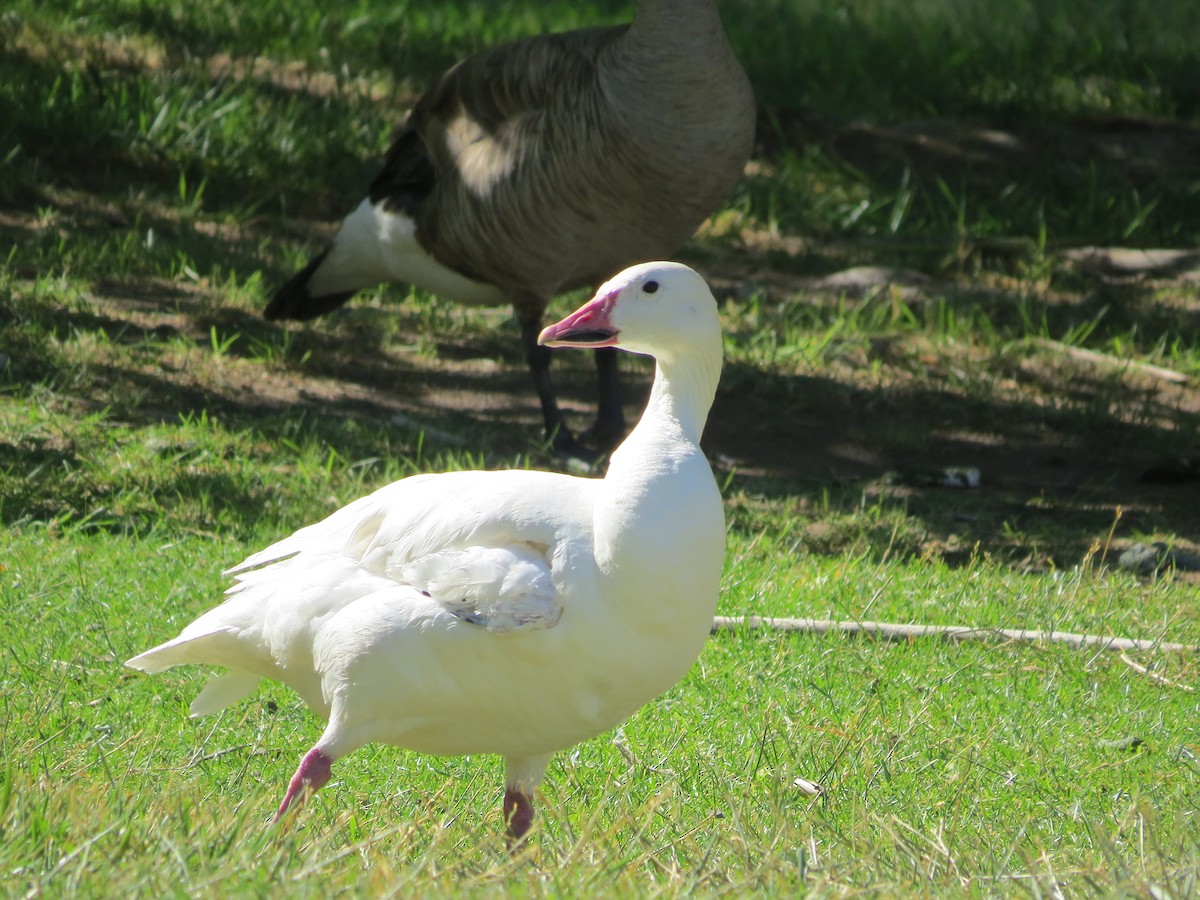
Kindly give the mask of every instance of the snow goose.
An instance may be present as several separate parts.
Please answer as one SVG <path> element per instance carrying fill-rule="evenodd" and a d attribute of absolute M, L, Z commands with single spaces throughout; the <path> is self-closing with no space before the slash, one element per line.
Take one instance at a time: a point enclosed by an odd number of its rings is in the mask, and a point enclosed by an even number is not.
<path fill-rule="evenodd" d="M 613 456 L 602 480 L 541 471 L 473 471 L 415 476 L 393 483 L 246 559 L 228 572 L 236 578 L 225 602 L 188 625 L 178 637 L 129 660 L 127 666 L 153 673 L 187 662 L 227 666 L 228 672 L 212 679 L 191 704 L 193 716 L 215 712 L 245 697 L 266 677 L 288 684 L 329 724 L 294 773 L 276 817 L 327 782 L 333 761 L 370 742 L 390 743 L 432 754 L 500 753 L 507 764 L 503 814 L 511 839 L 520 839 L 532 822 L 531 792 L 539 785 L 552 753 L 609 729 L 677 682 L 695 660 L 711 628 L 722 567 L 724 525 L 720 494 L 698 442 L 716 390 L 723 355 L 715 301 L 702 278 L 684 265 L 659 262 L 632 267 L 603 285 L 592 300 L 539 335 L 545 347 L 614 347 L 656 358 L 656 373 L 644 415 Z"/>
<path fill-rule="evenodd" d="M 755 116 L 752 88 L 727 41 L 713 0 L 639 0 L 632 24 L 537 36 L 472 56 L 448 71 L 416 104 L 394 138 L 383 167 L 362 203 L 345 219 L 331 244 L 279 290 L 264 312 L 268 319 L 311 319 L 340 306 L 360 290 L 385 282 L 409 283 L 464 304 L 512 304 L 542 410 L 546 434 L 563 456 L 594 457 L 568 432 L 549 373 L 550 353 L 536 341 L 548 300 L 563 291 L 597 285 L 604 277 L 633 263 L 672 256 L 729 194 L 751 153 Z M 625 433 L 614 354 L 603 348 L 596 354 L 599 388 L 598 416 L 587 441 L 605 451 Z"/>

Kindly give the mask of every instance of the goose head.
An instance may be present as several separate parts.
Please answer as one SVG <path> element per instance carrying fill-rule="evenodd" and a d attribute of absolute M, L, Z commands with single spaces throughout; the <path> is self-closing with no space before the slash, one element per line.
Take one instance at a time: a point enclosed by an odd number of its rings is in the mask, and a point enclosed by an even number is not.
<path fill-rule="evenodd" d="M 721 351 L 720 328 L 715 300 L 704 279 L 687 266 L 672 262 L 650 262 L 628 268 L 601 286 L 591 300 L 559 322 L 542 329 L 537 342 L 548 347 L 618 348 L 634 353 L 652 356 L 664 363 L 697 352 L 714 353 L 719 360 Z"/>

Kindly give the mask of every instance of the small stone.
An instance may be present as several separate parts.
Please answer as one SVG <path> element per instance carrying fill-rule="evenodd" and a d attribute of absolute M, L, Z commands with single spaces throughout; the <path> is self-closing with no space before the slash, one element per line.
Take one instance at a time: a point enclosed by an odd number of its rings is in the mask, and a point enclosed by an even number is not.
<path fill-rule="evenodd" d="M 1136 751 L 1144 745 L 1144 741 L 1140 737 L 1134 736 L 1127 736 L 1122 738 L 1114 740 L 1108 740 L 1099 742 L 1100 748 L 1128 751 Z"/>
<path fill-rule="evenodd" d="M 1130 546 L 1119 554 L 1117 561 L 1119 567 L 1145 574 L 1152 574 L 1159 568 L 1163 552 L 1167 548 L 1162 544 L 1147 545 L 1139 543 Z"/>
<path fill-rule="evenodd" d="M 890 285 L 911 286 L 923 286 L 929 284 L 931 280 L 928 276 L 914 270 L 900 268 L 879 266 L 861 266 L 840 271 L 824 277 L 818 284 L 820 288 L 859 291 Z"/>
<path fill-rule="evenodd" d="M 1152 574 L 1172 567 L 1179 570 L 1200 571 L 1200 554 L 1172 549 L 1163 542 L 1156 542 L 1150 545 L 1139 543 L 1130 546 L 1118 556 L 1117 563 L 1119 567 L 1129 569 L 1142 574 Z"/>
<path fill-rule="evenodd" d="M 793 786 L 809 796 L 817 796 L 823 793 L 823 787 L 816 783 L 800 777 L 796 777 L 793 782 Z"/>

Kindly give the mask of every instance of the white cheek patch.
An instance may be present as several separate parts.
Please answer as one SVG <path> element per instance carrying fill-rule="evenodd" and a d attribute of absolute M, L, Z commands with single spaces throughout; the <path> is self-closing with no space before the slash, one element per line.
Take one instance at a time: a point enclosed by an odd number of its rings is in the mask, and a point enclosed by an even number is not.
<path fill-rule="evenodd" d="M 455 161 L 460 177 L 469 190 L 481 198 L 486 198 L 497 184 L 509 176 L 516 165 L 518 156 L 519 133 L 523 116 L 506 122 L 494 133 L 490 133 L 464 111 L 460 111 L 446 126 L 445 137 L 447 151 Z"/>

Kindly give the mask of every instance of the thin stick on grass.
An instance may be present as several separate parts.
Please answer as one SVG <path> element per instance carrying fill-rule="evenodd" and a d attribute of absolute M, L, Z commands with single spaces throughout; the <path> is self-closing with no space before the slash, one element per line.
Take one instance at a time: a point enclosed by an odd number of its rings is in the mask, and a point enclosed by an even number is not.
<path fill-rule="evenodd" d="M 1113 651 L 1148 650 L 1183 652 L 1200 652 L 1200 646 L 1176 643 L 1055 631 L 889 623 L 870 621 L 843 621 L 788 617 L 776 618 L 754 616 L 738 617 L 716 616 L 713 623 L 712 633 L 742 629 L 822 634 L 836 631 L 848 635 L 869 634 L 885 640 L 903 641 L 923 637 L 937 637 L 951 641 L 1005 641 L 1061 643 L 1077 648 L 1090 647 Z"/>
<path fill-rule="evenodd" d="M 184 765 L 177 767 L 175 771 L 180 771 L 197 766 L 201 763 L 218 759 L 226 755 L 241 751 L 251 746 L 250 744 L 241 744 L 235 746 L 229 747 L 200 756 L 194 758 Z M 261 753 L 253 753 L 250 755 L 261 755 Z"/>
<path fill-rule="evenodd" d="M 1146 667 L 1138 663 L 1129 657 L 1125 652 L 1121 652 L 1119 658 L 1130 668 L 1136 672 L 1143 675 L 1156 682 L 1165 686 L 1176 688 L 1190 693 L 1196 691 L 1192 686 L 1173 681 L 1158 673 L 1153 672 Z"/>
<path fill-rule="evenodd" d="M 1121 358 L 1074 346 L 1053 340 L 1035 337 L 1027 339 L 1029 343 L 1039 348 L 1064 354 L 1074 359 L 1087 362 L 1092 364 L 1132 370 L 1177 384 L 1186 384 L 1189 380 L 1188 376 L 1172 370 L 1140 361 Z"/>

